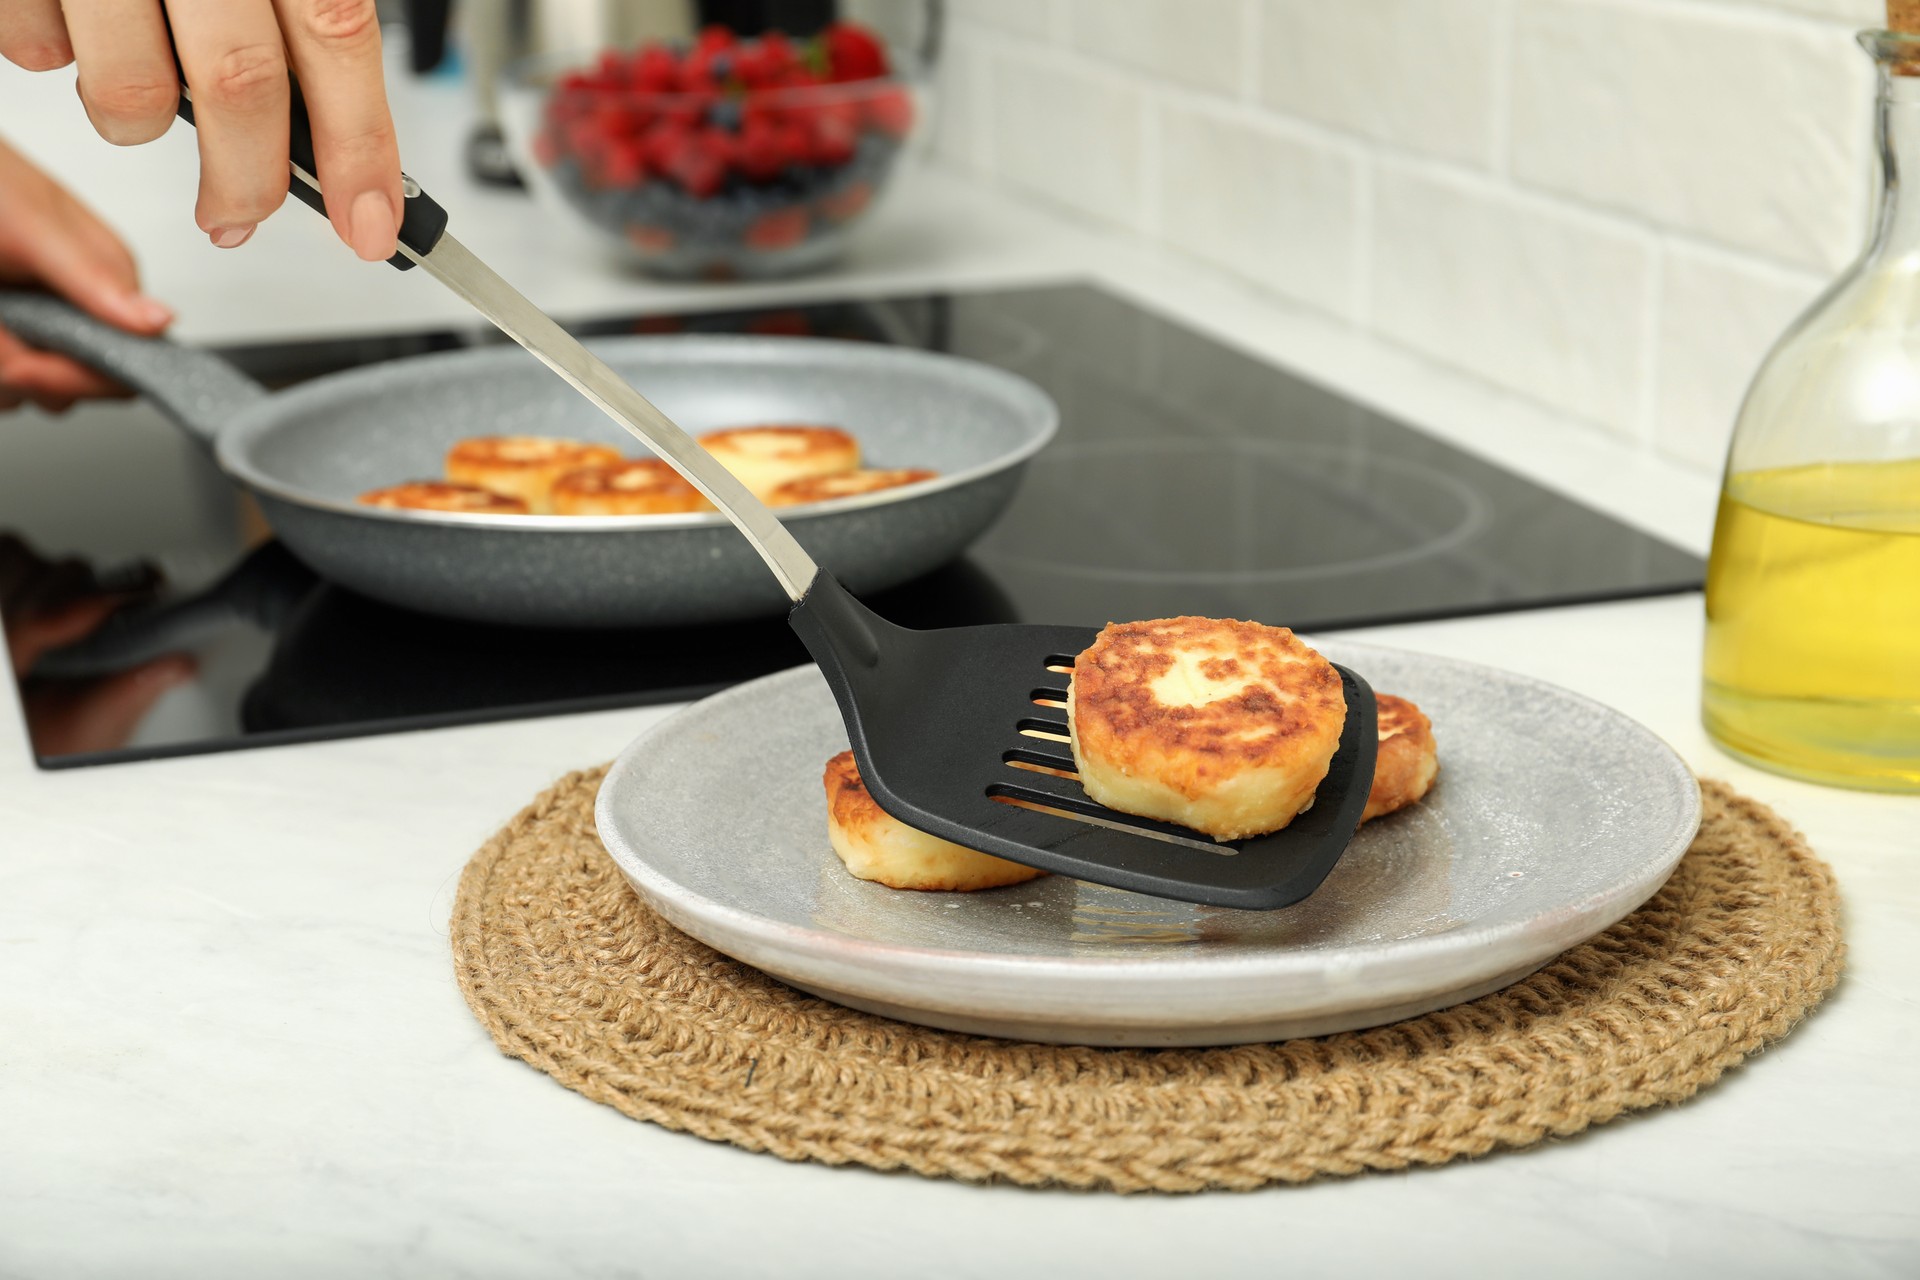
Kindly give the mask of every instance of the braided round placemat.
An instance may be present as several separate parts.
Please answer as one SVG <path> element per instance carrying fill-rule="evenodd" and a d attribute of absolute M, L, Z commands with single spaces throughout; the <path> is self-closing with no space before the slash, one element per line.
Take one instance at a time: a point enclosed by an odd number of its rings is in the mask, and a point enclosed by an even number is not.
<path fill-rule="evenodd" d="M 478 850 L 462 875 L 450 929 L 458 977 L 469 1004 L 499 1046 L 577 1091 L 639 1119 L 783 1157 L 961 1178 L 1127 1191 L 1238 1188 L 1450 1160 L 1576 1132 L 1630 1110 L 1683 1100 L 1786 1031 L 1836 983 L 1843 953 L 1831 872 L 1772 811 L 1718 783 L 1705 783 L 1703 827 L 1666 886 L 1636 913 L 1517 984 L 1466 1004 L 1380 1028 L 1266 1045 L 1204 1049 L 1096 1049 L 1017 1043 L 926 1029 L 847 1009 L 798 992 L 677 932 L 637 898 L 598 843 L 592 810 L 601 769 L 564 777 Z"/>

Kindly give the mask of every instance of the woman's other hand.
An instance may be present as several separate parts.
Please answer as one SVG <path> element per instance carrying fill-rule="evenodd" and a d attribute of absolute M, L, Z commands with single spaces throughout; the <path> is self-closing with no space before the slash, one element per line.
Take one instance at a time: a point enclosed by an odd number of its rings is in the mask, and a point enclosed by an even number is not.
<path fill-rule="evenodd" d="M 96 317 L 134 333 L 150 335 L 163 331 L 173 316 L 166 306 L 141 294 L 133 257 L 112 230 L 84 205 L 11 148 L 0 142 L 0 286 L 33 286 L 58 294 Z M 0 411 L 29 401 L 56 413 L 83 397 L 126 394 L 119 386 L 68 358 L 28 347 L 0 327 Z"/>

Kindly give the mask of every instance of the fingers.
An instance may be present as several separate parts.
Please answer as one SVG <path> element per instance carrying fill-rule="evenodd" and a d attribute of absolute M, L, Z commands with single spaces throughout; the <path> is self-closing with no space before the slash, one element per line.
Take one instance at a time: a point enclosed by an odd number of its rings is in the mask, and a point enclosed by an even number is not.
<path fill-rule="evenodd" d="M 17 153 L 0 143 L 0 280 L 48 287 L 103 320 L 136 333 L 151 334 L 164 330 L 173 315 L 163 304 L 139 294 L 137 271 L 131 256 L 115 234 L 88 209 Z"/>
<path fill-rule="evenodd" d="M 86 0 L 65 5 L 67 32 L 78 67 L 77 89 L 93 125 L 103 139 L 118 146 L 149 142 L 165 133 L 174 118 L 179 98 L 179 76 L 168 45 L 166 28 L 159 0 Z"/>
<path fill-rule="evenodd" d="M 4 330 L 0 330 L 0 408 L 16 407 L 23 402 L 31 401 L 52 412 L 61 412 L 78 399 L 128 395 L 126 389 L 119 384 L 65 357 L 29 347 Z"/>
<path fill-rule="evenodd" d="M 99 628 L 122 604 L 121 600 L 105 597 L 95 597 L 71 602 L 55 608 L 29 608 L 8 616 L 6 625 L 9 653 L 16 673 L 28 674 L 42 655 L 49 651 L 78 641 Z"/>
<path fill-rule="evenodd" d="M 363 260 L 382 261 L 395 253 L 402 200 L 398 147 L 385 96 L 378 24 L 374 0 L 273 0 L 289 53 L 311 118 L 318 174 L 330 219 L 338 233 Z"/>
<path fill-rule="evenodd" d="M 50 70 L 65 66 L 75 59 L 59 0 L 7 0 L 0 7 L 0 54 L 20 67 L 32 71 Z"/>
<path fill-rule="evenodd" d="M 132 256 L 121 241 L 86 208 L 70 198 L 62 198 L 62 216 L 52 220 L 21 249 L 35 281 L 104 321 L 135 333 L 156 334 L 165 329 L 173 317 L 169 307 L 139 292 L 137 271 Z"/>
<path fill-rule="evenodd" d="M 196 220 L 217 247 L 230 248 L 245 243 L 261 220 L 278 208 L 287 195 L 289 166 L 287 142 L 290 94 L 286 55 L 276 17 L 268 0 L 171 0 L 167 7 L 183 72 L 192 94 L 201 170 Z"/>
<path fill-rule="evenodd" d="M 58 684 L 30 691 L 24 699 L 29 736 L 37 752 L 46 757 L 112 749 L 125 745 L 161 695 L 192 680 L 198 668 L 193 659 L 185 655 L 167 655 L 123 673 L 74 687 Z"/>

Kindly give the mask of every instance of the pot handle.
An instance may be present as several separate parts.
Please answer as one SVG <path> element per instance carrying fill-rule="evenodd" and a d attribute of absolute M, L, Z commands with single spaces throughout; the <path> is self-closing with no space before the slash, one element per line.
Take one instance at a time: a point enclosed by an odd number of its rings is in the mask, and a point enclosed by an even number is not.
<path fill-rule="evenodd" d="M 62 354 L 118 380 L 152 401 L 164 414 L 211 450 L 218 433 L 240 410 L 269 394 L 264 387 L 216 356 L 160 338 L 149 338 L 126 333 L 49 294 L 0 289 L 0 326 L 32 346 Z"/>

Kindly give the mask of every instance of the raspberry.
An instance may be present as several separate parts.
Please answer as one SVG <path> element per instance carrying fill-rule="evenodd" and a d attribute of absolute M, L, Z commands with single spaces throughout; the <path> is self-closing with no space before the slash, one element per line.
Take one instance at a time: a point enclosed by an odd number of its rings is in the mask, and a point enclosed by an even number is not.
<path fill-rule="evenodd" d="M 873 197 L 873 187 L 867 182 L 855 182 L 844 189 L 822 198 L 818 203 L 822 213 L 835 222 L 846 222 L 857 218 L 869 205 Z"/>
<path fill-rule="evenodd" d="M 863 116 L 868 125 L 889 137 L 904 138 L 911 130 L 915 115 L 914 103 L 909 93 L 904 88 L 888 87 L 875 93 L 863 103 Z"/>
<path fill-rule="evenodd" d="M 808 218 L 803 207 L 791 207 L 763 214 L 749 225 L 744 237 L 746 246 L 761 251 L 772 251 L 791 247 L 805 240 L 808 230 Z"/>
<path fill-rule="evenodd" d="M 642 148 L 637 142 L 620 142 L 610 147 L 599 172 L 600 184 L 605 189 L 626 189 L 639 185 L 646 177 L 646 164 Z"/>
<path fill-rule="evenodd" d="M 679 59 L 669 47 L 657 43 L 644 46 L 632 61 L 631 80 L 636 88 L 649 93 L 673 93 L 681 88 Z"/>
<path fill-rule="evenodd" d="M 756 181 L 767 181 L 777 176 L 789 161 L 789 155 L 784 145 L 781 127 L 762 118 L 748 121 L 743 127 L 737 147 L 736 162 L 745 176 Z"/>
<path fill-rule="evenodd" d="M 672 248 L 675 240 L 674 234 L 670 229 L 638 223 L 633 223 L 627 229 L 627 238 L 637 249 L 645 253 L 657 253 L 664 252 Z"/>
<path fill-rule="evenodd" d="M 851 160 L 858 142 L 860 113 L 857 104 L 846 101 L 829 101 L 812 106 L 807 113 L 813 126 L 809 158 L 812 163 L 828 167 L 838 167 Z"/>
<path fill-rule="evenodd" d="M 644 134 L 641 140 L 642 153 L 647 166 L 656 173 L 672 172 L 676 160 L 682 150 L 691 145 L 691 130 L 670 121 L 658 122 Z"/>

